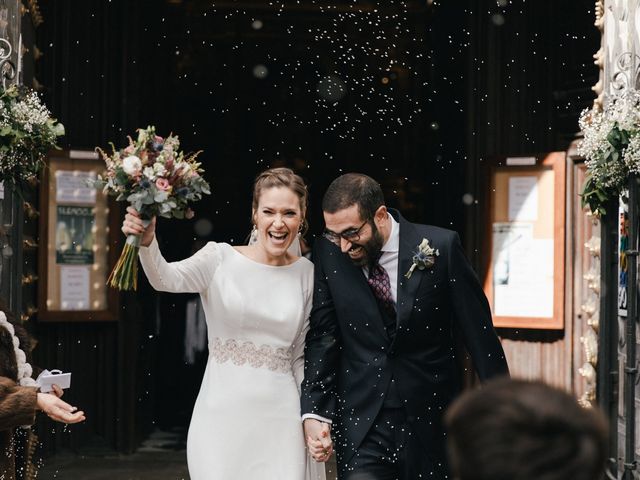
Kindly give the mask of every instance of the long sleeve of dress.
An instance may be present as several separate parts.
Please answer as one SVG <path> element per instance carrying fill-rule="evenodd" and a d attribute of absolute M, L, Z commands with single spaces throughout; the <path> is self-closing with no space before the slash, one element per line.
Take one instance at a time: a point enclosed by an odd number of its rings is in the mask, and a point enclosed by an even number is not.
<path fill-rule="evenodd" d="M 0 377 L 0 431 L 7 430 L 18 426 L 27 425 L 32 425 L 35 421 L 35 416 L 37 408 L 37 392 L 36 388 L 19 386 L 12 380 L 6 377 Z"/>
<path fill-rule="evenodd" d="M 149 247 L 141 247 L 139 253 L 140 260 L 146 275 L 151 285 L 158 291 L 177 293 L 196 293 L 204 291 L 210 284 L 220 260 L 217 243 L 210 242 L 192 256 L 184 260 L 170 263 L 165 260 L 160 251 L 158 243 L 155 237 Z"/>

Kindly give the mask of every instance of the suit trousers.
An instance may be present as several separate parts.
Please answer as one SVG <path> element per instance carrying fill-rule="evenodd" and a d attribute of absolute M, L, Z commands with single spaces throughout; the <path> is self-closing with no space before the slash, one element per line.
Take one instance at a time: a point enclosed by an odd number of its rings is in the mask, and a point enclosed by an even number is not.
<path fill-rule="evenodd" d="M 424 479 L 443 480 L 451 478 L 445 462 L 434 459 L 426 450 L 407 418 L 404 408 L 391 407 L 384 405 L 362 443 L 350 460 L 341 470 L 338 479 L 343 480 L 409 480 Z"/>

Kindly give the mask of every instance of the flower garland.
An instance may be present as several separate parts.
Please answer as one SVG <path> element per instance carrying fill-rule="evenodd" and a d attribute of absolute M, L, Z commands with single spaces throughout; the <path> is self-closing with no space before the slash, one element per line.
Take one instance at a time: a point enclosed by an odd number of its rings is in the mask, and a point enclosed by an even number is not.
<path fill-rule="evenodd" d="M 610 199 L 620 196 L 626 188 L 629 175 L 633 173 L 640 174 L 640 92 L 636 90 L 628 90 L 623 93 L 612 97 L 603 111 L 588 109 L 581 113 L 579 124 L 584 136 L 578 147 L 578 153 L 584 157 L 588 175 L 581 194 L 583 207 L 588 206 L 595 215 L 606 214 L 604 204 Z"/>
<path fill-rule="evenodd" d="M 51 113 L 43 103 L 37 93 L 25 87 L 13 85 L 5 89 L 0 89 L 0 181 L 7 182 L 19 188 L 24 182 L 36 177 L 44 163 L 44 159 L 49 150 L 56 148 L 57 137 L 64 135 L 64 126 L 51 117 Z"/>
<path fill-rule="evenodd" d="M 0 327 L 4 327 L 12 336 L 14 351 L 17 363 L 18 371 L 18 382 L 21 386 L 36 387 L 38 386 L 35 380 L 31 377 L 32 373 L 32 367 L 26 360 L 26 353 L 20 348 L 20 344 L 15 332 L 14 326 L 8 321 L 4 312 L 0 311 Z"/>

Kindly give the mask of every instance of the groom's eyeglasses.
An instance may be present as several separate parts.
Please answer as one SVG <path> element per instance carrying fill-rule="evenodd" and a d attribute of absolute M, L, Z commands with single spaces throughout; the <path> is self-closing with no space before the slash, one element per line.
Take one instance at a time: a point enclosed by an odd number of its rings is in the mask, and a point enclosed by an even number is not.
<path fill-rule="evenodd" d="M 367 219 L 360 227 L 356 228 L 351 228 L 344 231 L 340 233 L 338 233 L 325 229 L 323 236 L 330 241 L 336 244 L 340 243 L 341 237 L 349 242 L 357 242 L 360 238 L 360 233 L 362 229 L 368 222 Z"/>

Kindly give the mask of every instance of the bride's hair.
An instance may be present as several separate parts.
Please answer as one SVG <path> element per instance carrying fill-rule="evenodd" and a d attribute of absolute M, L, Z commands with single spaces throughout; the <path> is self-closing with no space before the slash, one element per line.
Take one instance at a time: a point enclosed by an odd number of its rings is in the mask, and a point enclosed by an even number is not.
<path fill-rule="evenodd" d="M 271 168 L 260 173 L 256 178 L 254 184 L 253 193 L 252 208 L 254 212 L 257 210 L 260 196 L 263 190 L 269 189 L 275 187 L 285 187 L 290 189 L 299 197 L 302 220 L 302 234 L 306 233 L 308 226 L 306 215 L 308 200 L 308 194 L 306 185 L 301 177 L 288 168 Z"/>

